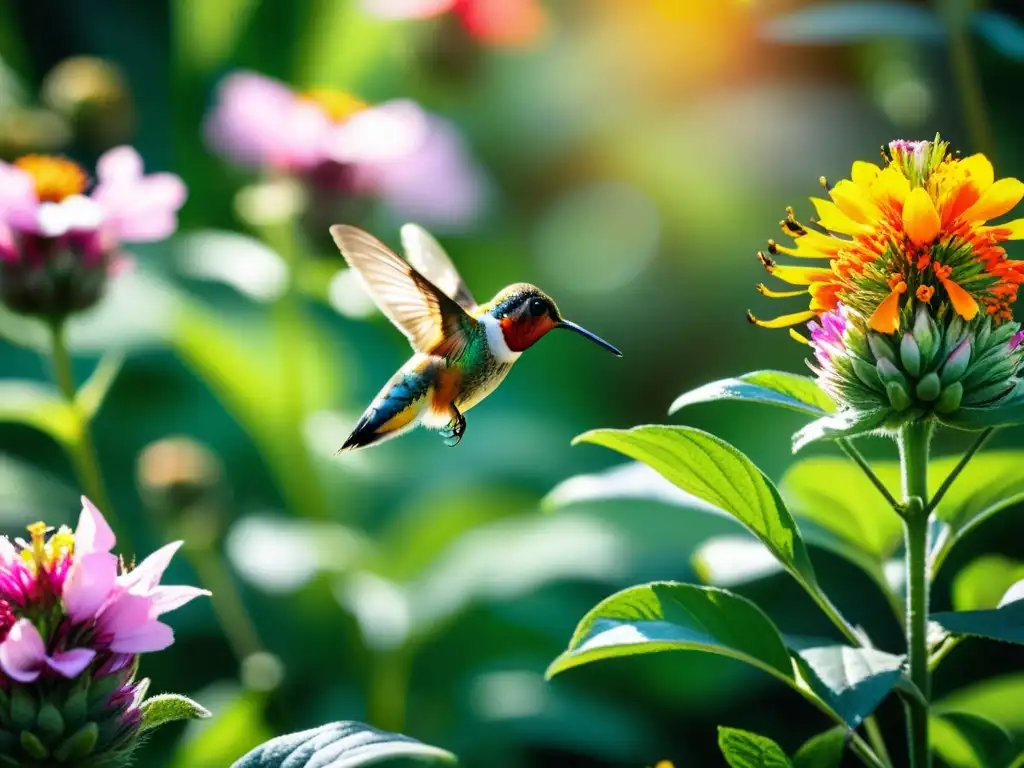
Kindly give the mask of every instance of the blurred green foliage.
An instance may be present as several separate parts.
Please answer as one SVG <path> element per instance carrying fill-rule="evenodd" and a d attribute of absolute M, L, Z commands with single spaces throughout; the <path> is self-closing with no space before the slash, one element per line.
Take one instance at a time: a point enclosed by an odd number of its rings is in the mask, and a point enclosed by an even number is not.
<path fill-rule="evenodd" d="M 221 603 L 197 602 L 173 617 L 177 644 L 142 661 L 155 691 L 186 692 L 216 714 L 212 721 L 158 731 L 138 763 L 156 768 L 220 768 L 270 736 L 343 719 L 365 720 L 450 750 L 468 765 L 650 765 L 668 757 L 678 766 L 721 765 L 714 725 L 771 733 L 789 754 L 829 723 L 786 687 L 732 660 L 689 653 L 613 661 L 543 682 L 543 670 L 565 647 L 578 618 L 614 590 L 649 579 L 697 580 L 691 558 L 709 539 L 740 531 L 733 522 L 701 510 L 626 499 L 542 511 L 539 501 L 562 479 L 608 466 L 609 454 L 569 440 L 589 428 L 665 422 L 675 396 L 706 381 L 764 368 L 801 371 L 806 351 L 782 333 L 752 329 L 743 317 L 761 275 L 755 257 L 788 203 L 803 207 L 821 174 L 837 179 L 891 138 L 942 135 L 966 153 L 991 133 L 999 175 L 1024 175 L 1017 99 L 1024 67 L 1012 33 L 986 15 L 967 45 L 986 118 L 964 93 L 961 53 L 927 31 L 957 19 L 842 26 L 849 34 L 820 36 L 840 22 L 777 21 L 800 2 L 550 0 L 550 32 L 525 50 L 464 49 L 444 44 L 445 22 L 372 20 L 354 0 L 173 0 L 169 2 L 18 0 L 0 5 L 0 124 L 19 128 L 0 148 L 59 149 L 90 165 L 104 148 L 63 118 L 29 116 L 51 68 L 72 55 L 99 56 L 119 68 L 132 103 L 130 138 L 152 170 L 174 170 L 190 186 L 177 237 L 136 251 L 137 269 L 119 280 L 101 307 L 69 328 L 80 384 L 110 350 L 126 358 L 95 421 L 95 439 L 115 509 L 140 554 L 178 535 L 191 543 L 169 580 L 210 586 Z M 236 216 L 235 195 L 250 178 L 208 153 L 200 129 L 218 80 L 236 67 L 253 69 L 303 88 L 324 85 L 346 89 L 372 101 L 406 96 L 455 121 L 492 182 L 495 201 L 477 225 L 441 239 L 475 293 L 483 297 L 516 280 L 535 282 L 554 294 L 564 312 L 625 350 L 620 362 L 573 338 L 549 338 L 527 354 L 503 386 L 470 416 L 466 438 L 454 451 L 426 431 L 341 460 L 331 457 L 363 407 L 408 354 L 404 338 L 382 319 L 347 318 L 324 299 L 340 262 L 325 231 L 303 251 L 297 312 L 288 316 L 234 288 L 256 265 L 233 257 L 256 237 L 288 250 Z M 74 519 L 77 490 L 60 447 L 28 424 L 0 424 L 0 528 L 9 535 L 40 516 L 54 525 Z M 972 639 L 952 652 L 965 663 L 940 668 L 935 699 L 978 712 L 1021 735 L 1021 655 L 1008 646 Z M 711 404 L 670 417 L 721 435 L 777 481 L 792 462 L 788 440 L 803 419 L 781 410 Z M 984 552 L 1024 562 L 1020 507 L 984 523 L 949 555 L 933 595 L 936 611 L 953 607 L 961 569 Z M 871 578 L 824 548 L 811 547 L 817 578 L 845 613 L 895 639 L 891 613 L 874 598 Z M 737 585 L 786 632 L 826 635 L 830 630 L 798 586 L 781 573 Z M 0 377 L 43 382 L 49 375 L 33 325 L 4 315 L 0 327 Z M 185 435 L 213 452 L 207 474 L 183 473 L 173 457 L 138 465 L 145 447 L 174 435 Z M 357 222 L 396 245 L 398 223 L 372 210 Z M 200 279 L 187 266 L 196 251 L 205 262 L 233 264 L 220 279 Z M 891 700 L 878 713 L 883 731 L 900 732 L 903 713 Z M 191 492 L 190 514 L 174 515 L 166 493 Z M 939 452 L 962 450 L 966 438 L 946 432 Z M 869 458 L 892 458 L 893 446 L 871 440 Z M 994 447 L 1020 447 L 1018 430 L 998 435 Z M 990 4 L 985 13 L 1014 12 L 1010 1 Z"/>

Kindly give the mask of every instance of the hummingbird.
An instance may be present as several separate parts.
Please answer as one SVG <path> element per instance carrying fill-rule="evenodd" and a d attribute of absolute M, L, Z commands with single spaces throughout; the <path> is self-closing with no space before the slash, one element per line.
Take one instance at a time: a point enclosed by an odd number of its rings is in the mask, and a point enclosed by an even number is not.
<path fill-rule="evenodd" d="M 533 285 L 518 282 L 499 291 L 489 303 L 478 304 L 440 244 L 425 230 L 416 224 L 403 225 L 400 235 L 407 262 L 370 233 L 353 226 L 338 224 L 328 230 L 349 266 L 359 274 L 371 298 L 396 327 L 406 335 L 415 353 L 388 381 L 363 414 L 338 453 L 390 440 L 420 425 L 439 431 L 448 446 L 456 446 L 466 431 L 465 413 L 495 390 L 523 352 L 554 328 L 574 331 L 620 357 L 621 351 L 581 326 L 564 319 L 551 297 Z"/>

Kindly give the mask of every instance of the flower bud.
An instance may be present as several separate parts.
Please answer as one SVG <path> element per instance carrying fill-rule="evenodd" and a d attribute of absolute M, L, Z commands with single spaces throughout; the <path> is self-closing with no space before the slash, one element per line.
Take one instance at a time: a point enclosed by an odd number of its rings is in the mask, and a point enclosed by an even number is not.
<path fill-rule="evenodd" d="M 921 364 L 921 356 L 919 347 L 914 337 L 911 333 L 908 332 L 903 335 L 900 346 L 900 357 L 903 367 L 910 375 L 915 377 L 920 374 Z"/>
<path fill-rule="evenodd" d="M 911 401 L 906 389 L 904 385 L 894 380 L 890 380 L 886 385 L 886 393 L 893 408 L 897 411 L 903 411 L 910 407 Z"/>
<path fill-rule="evenodd" d="M 941 413 L 951 413 L 957 410 L 960 406 L 963 393 L 963 386 L 959 381 L 943 389 L 935 409 Z"/>
<path fill-rule="evenodd" d="M 100 58 L 79 56 L 63 60 L 48 73 L 41 86 L 41 97 L 49 106 L 69 120 L 81 141 L 98 150 L 104 150 L 129 140 L 134 132 L 136 120 L 134 106 L 123 75 L 113 63 Z"/>
<path fill-rule="evenodd" d="M 896 361 L 896 352 L 891 342 L 878 333 L 870 333 L 867 338 L 869 347 L 874 358 L 880 361 L 883 359 L 891 361 Z"/>
<path fill-rule="evenodd" d="M 971 353 L 971 347 L 970 340 L 965 338 L 956 347 L 944 363 L 941 370 L 941 378 L 944 385 L 950 384 L 960 379 L 966 371 L 970 361 Z"/>
<path fill-rule="evenodd" d="M 913 335 L 918 346 L 919 352 L 922 358 L 922 363 L 925 367 L 930 363 L 938 338 L 938 329 L 926 306 L 921 303 L 916 313 L 913 331 Z"/>
<path fill-rule="evenodd" d="M 926 402 L 930 402 L 935 400 L 939 397 L 942 387 L 939 377 L 935 372 L 930 372 L 919 381 L 915 390 L 919 399 Z"/>

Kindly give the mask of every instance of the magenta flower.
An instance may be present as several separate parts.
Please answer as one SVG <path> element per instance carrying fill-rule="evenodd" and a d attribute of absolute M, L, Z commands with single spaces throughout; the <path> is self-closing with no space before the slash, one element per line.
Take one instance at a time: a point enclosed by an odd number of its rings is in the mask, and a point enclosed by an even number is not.
<path fill-rule="evenodd" d="M 820 366 L 824 367 L 828 366 L 834 356 L 844 354 L 846 348 L 843 336 L 845 332 L 847 323 L 847 311 L 845 306 L 840 305 L 837 309 L 823 314 L 820 318 L 821 322 L 813 321 L 809 322 L 807 326 L 811 335 L 810 344 Z"/>
<path fill-rule="evenodd" d="M 362 5 L 368 13 L 382 18 L 399 19 L 417 19 L 428 18 L 450 13 L 455 17 L 470 36 L 484 44 L 505 47 L 520 46 L 533 42 L 543 33 L 547 23 L 547 13 L 538 0 L 363 0 Z"/>
<path fill-rule="evenodd" d="M 143 175 L 141 158 L 133 148 L 125 146 L 109 150 L 97 163 L 97 185 L 87 194 L 89 179 L 83 168 L 64 158 L 35 155 L 19 158 L 14 164 L 0 163 L 0 300 L 19 313 L 58 317 L 87 308 L 98 301 L 109 275 L 123 260 L 119 252 L 122 243 L 156 241 L 170 236 L 177 228 L 177 212 L 185 202 L 186 188 L 178 176 L 167 173 Z"/>
<path fill-rule="evenodd" d="M 408 100 L 395 100 L 371 106 L 345 92 L 323 89 L 298 94 L 279 81 L 252 72 L 235 72 L 219 84 L 215 106 L 206 119 L 204 129 L 207 142 L 215 152 L 237 164 L 269 172 L 297 177 L 311 192 L 313 210 L 324 216 L 323 230 L 338 217 L 336 202 L 369 196 L 378 198 L 400 219 L 414 218 L 434 226 L 459 226 L 476 216 L 482 206 L 484 186 L 480 173 L 454 126 Z"/>

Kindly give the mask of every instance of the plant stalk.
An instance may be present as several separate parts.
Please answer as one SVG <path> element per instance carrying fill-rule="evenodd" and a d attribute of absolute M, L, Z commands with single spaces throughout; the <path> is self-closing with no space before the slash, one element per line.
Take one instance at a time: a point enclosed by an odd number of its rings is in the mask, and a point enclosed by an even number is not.
<path fill-rule="evenodd" d="M 928 592 L 927 556 L 928 550 L 928 491 L 927 472 L 932 425 L 930 421 L 915 421 L 903 427 L 899 437 L 904 503 L 904 521 L 906 552 L 908 666 L 911 679 L 921 692 L 926 703 L 930 696 L 930 674 L 927 642 Z M 906 701 L 909 747 L 911 768 L 931 768 L 928 726 L 929 706 L 909 697 Z"/>
<path fill-rule="evenodd" d="M 390 650 L 372 650 L 371 654 L 367 712 L 369 721 L 373 726 L 386 731 L 400 733 L 405 729 L 406 707 L 412 652 L 407 645 Z"/>
<path fill-rule="evenodd" d="M 82 492 L 101 510 L 111 527 L 115 529 L 123 551 L 132 551 L 129 533 L 126 527 L 118 521 L 107 494 L 92 436 L 89 420 L 78 405 L 76 397 L 77 393 L 66 337 L 66 324 L 62 317 L 50 322 L 51 338 L 51 353 L 54 381 L 69 406 L 69 411 L 76 420 L 76 438 L 63 443 Z"/>

